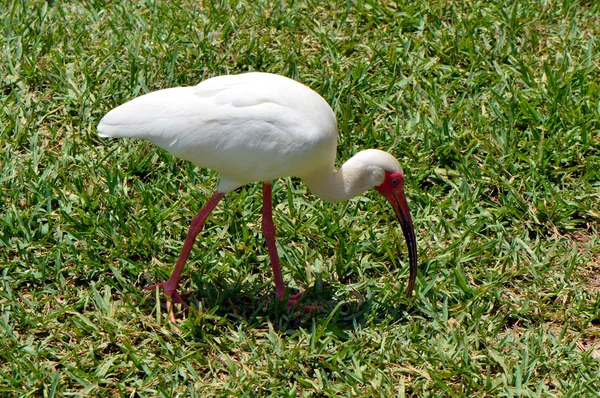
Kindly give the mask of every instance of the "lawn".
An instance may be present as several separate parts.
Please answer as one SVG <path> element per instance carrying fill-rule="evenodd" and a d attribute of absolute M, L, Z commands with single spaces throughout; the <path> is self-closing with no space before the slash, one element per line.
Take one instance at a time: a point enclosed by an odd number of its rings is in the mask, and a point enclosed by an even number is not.
<path fill-rule="evenodd" d="M 600 4 L 596 1 L 341 1 L 13 1 L 0 4 L 0 396 L 71 396 L 382 396 L 387 397 L 600 396 Z M 269 259 L 260 227 L 261 186 L 255 183 L 226 196 L 210 218 L 195 247 L 181 282 L 198 312 L 178 312 L 180 334 L 166 318 L 164 295 L 142 289 L 169 276 L 181 248 L 190 220 L 216 188 L 217 174 L 174 158 L 143 140 L 99 140 L 94 127 L 108 110 L 143 93 L 173 86 L 192 85 L 213 76 L 250 71 L 274 72 L 299 80 L 321 94 L 333 107 L 339 124 L 338 166 L 360 149 L 377 148 L 389 151 L 402 162 L 419 248 L 419 276 L 413 297 L 404 296 L 409 271 L 406 245 L 392 210 L 376 191 L 340 204 L 315 199 L 298 178 L 284 178 L 274 183 L 275 219 L 285 281 L 293 291 L 306 290 L 306 303 L 320 303 L 324 309 L 312 313 L 290 312 L 275 302 Z"/>

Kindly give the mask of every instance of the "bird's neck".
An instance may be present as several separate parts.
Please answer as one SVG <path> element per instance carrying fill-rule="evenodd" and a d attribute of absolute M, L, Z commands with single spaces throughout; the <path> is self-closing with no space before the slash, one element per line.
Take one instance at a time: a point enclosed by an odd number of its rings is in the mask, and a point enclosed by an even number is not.
<path fill-rule="evenodd" d="M 373 187 L 382 183 L 384 176 L 382 171 L 367 167 L 355 158 L 351 158 L 336 171 L 332 171 L 303 178 L 304 182 L 312 193 L 316 196 L 327 201 L 338 201 L 347 200 L 362 194 Z"/>

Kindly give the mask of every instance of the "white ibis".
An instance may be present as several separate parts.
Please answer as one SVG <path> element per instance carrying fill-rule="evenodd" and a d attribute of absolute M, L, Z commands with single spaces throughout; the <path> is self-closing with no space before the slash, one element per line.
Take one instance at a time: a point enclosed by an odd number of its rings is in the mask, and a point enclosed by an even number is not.
<path fill-rule="evenodd" d="M 182 251 L 171 275 L 167 281 L 148 286 L 148 291 L 161 287 L 168 297 L 167 307 L 171 320 L 175 320 L 171 303 L 187 304 L 178 290 L 181 275 L 196 237 L 202 230 L 206 219 L 226 193 L 251 182 L 261 181 L 263 185 L 262 225 L 274 275 L 276 299 L 282 301 L 286 295 L 275 242 L 275 228 L 272 218 L 272 180 L 292 175 L 301 178 L 314 195 L 328 201 L 347 200 L 374 188 L 388 200 L 397 215 L 408 246 L 410 273 L 406 293 L 408 297 L 412 294 L 417 273 L 417 247 L 411 216 L 404 192 L 404 174 L 399 162 L 391 155 L 381 150 L 371 149 L 362 151 L 353 156 L 336 171 L 334 167 L 337 142 L 337 123 L 332 109 L 320 95 L 303 84 L 282 76 L 266 73 L 246 73 L 210 78 L 195 86 L 164 89 L 138 97 L 110 111 L 100 122 L 97 128 L 100 137 L 132 138 L 146 139 L 175 156 L 189 161 L 196 165 L 213 169 L 220 173 L 220 181 L 215 193 L 192 220 Z M 301 293 L 288 298 L 290 307 L 300 298 Z"/>

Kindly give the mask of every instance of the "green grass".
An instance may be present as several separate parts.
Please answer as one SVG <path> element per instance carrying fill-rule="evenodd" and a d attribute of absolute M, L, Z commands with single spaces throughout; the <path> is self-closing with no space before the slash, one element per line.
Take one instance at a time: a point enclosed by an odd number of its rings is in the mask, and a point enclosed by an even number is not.
<path fill-rule="evenodd" d="M 597 396 L 600 376 L 600 7 L 596 1 L 486 1 L 470 2 L 290 1 L 74 2 L 12 1 L 0 6 L 0 394 L 8 396 L 199 396 L 222 395 L 269 396 Z M 324 303 L 325 310 L 315 314 L 290 314 L 275 304 L 270 267 L 260 228 L 260 184 L 250 185 L 226 197 L 210 219 L 193 252 L 182 282 L 200 313 L 180 314 L 179 335 L 165 319 L 164 296 L 142 288 L 168 276 L 183 244 L 188 222 L 216 187 L 216 174 L 172 158 L 147 142 L 98 140 L 94 126 L 109 109 L 147 91 L 195 83 L 212 76 L 254 70 L 268 71 L 299 79 L 323 95 L 339 117 L 338 163 L 359 150 L 377 146 L 399 157 L 407 175 L 407 191 L 419 242 L 420 272 L 415 295 L 408 300 L 403 293 L 408 274 L 405 244 L 390 207 L 374 191 L 346 203 L 328 204 L 314 198 L 296 178 L 275 183 L 275 220 L 286 282 L 295 289 L 308 289 L 307 301 Z"/>

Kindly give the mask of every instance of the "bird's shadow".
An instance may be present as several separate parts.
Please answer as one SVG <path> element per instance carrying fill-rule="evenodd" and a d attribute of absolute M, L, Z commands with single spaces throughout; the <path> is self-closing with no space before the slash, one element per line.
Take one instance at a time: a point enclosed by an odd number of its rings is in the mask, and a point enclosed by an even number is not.
<path fill-rule="evenodd" d="M 195 280 L 197 289 L 188 296 L 188 302 L 195 310 L 189 311 L 182 324 L 186 328 L 197 338 L 206 338 L 207 334 L 220 333 L 224 325 L 236 326 L 242 324 L 252 328 L 265 329 L 272 327 L 282 333 L 291 334 L 302 328 L 309 328 L 316 324 L 324 325 L 339 333 L 342 338 L 347 330 L 353 330 L 366 324 L 402 321 L 408 308 L 380 301 L 372 295 L 366 296 L 354 291 L 353 297 L 342 299 L 336 297 L 337 287 L 326 284 L 316 284 L 306 289 L 297 304 L 288 310 L 287 299 L 281 302 L 276 299 L 271 288 L 265 288 L 265 283 L 242 283 L 226 287 L 219 287 L 214 284 Z M 305 310 L 306 306 L 316 307 L 309 311 Z M 298 291 L 290 291 L 289 295 L 298 293 Z"/>

